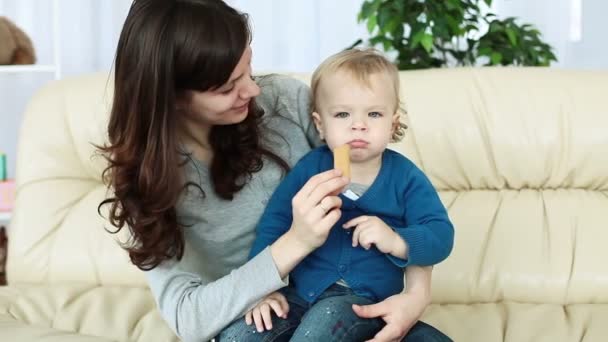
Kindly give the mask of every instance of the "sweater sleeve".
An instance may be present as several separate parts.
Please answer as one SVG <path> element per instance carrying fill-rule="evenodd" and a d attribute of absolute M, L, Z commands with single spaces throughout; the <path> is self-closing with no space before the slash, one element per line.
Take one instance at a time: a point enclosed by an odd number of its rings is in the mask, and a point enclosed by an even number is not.
<path fill-rule="evenodd" d="M 287 285 L 280 277 L 268 247 L 254 258 L 240 267 L 233 270 L 227 275 L 212 282 L 205 283 L 198 275 L 181 270 L 177 261 L 167 261 L 152 270 L 146 272 L 147 279 L 162 316 L 176 334 L 185 342 L 209 341 L 231 322 L 241 316 L 269 293 L 273 292 Z"/>
<path fill-rule="evenodd" d="M 265 108 L 269 109 L 284 118 L 294 123 L 302 129 L 307 139 L 310 146 L 314 148 L 324 145 L 312 121 L 311 94 L 309 86 L 301 81 L 284 75 L 274 74 L 269 75 L 259 76 L 258 84 L 265 89 L 261 96 L 255 99 Z"/>
<path fill-rule="evenodd" d="M 454 228 L 442 203 L 435 189 L 424 173 L 412 164 L 408 177 L 404 193 L 405 201 L 404 216 L 407 227 L 393 227 L 408 245 L 408 259 L 404 260 L 391 255 L 387 255 L 397 266 L 404 267 L 411 265 L 428 266 L 439 263 L 448 257 L 453 247 L 454 237 Z"/>

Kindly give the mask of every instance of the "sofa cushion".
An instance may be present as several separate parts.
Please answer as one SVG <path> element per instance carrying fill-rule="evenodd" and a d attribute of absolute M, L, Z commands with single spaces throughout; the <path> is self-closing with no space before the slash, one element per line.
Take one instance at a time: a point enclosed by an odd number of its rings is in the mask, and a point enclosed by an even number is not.
<path fill-rule="evenodd" d="M 90 284 L 55 284 L 51 286 L 29 285 L 13 286 L 0 290 L 0 341 L 19 341 L 22 335 L 22 341 L 46 341 L 49 336 L 51 341 L 61 336 L 66 338 L 80 336 L 90 336 L 92 341 L 174 341 L 178 340 L 160 316 L 148 289 L 137 287 L 113 286 L 98 286 Z M 96 339 L 92 337 L 102 337 L 102 339 Z M 34 327 L 31 331 L 28 326 Z"/>
<path fill-rule="evenodd" d="M 608 304 L 577 304 L 564 306 L 553 304 L 532 304 L 509 302 L 494 303 L 431 305 L 422 319 L 434 326 L 439 327 L 455 341 L 494 341 L 517 342 L 525 341 L 536 342 L 574 341 L 587 342 L 595 342 L 604 341 L 608 333 L 608 327 L 605 323 L 608 316 Z"/>

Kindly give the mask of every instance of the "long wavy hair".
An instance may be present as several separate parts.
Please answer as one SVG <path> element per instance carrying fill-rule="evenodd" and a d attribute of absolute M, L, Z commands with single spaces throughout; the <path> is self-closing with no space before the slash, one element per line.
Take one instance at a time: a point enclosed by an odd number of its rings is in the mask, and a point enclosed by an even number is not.
<path fill-rule="evenodd" d="M 98 210 L 109 204 L 109 221 L 115 228 L 111 233 L 117 233 L 127 225 L 131 238 L 121 245 L 128 251 L 132 263 L 142 270 L 153 269 L 165 260 L 174 258 L 181 259 L 184 251 L 184 225 L 177 221 L 176 205 L 185 188 L 193 184 L 187 183 L 183 167 L 189 157 L 180 147 L 178 136 L 178 122 L 181 118 L 176 103 L 187 90 L 206 91 L 215 89 L 226 83 L 252 37 L 247 17 L 219 0 L 135 0 L 130 9 L 119 39 L 115 60 L 114 87 L 113 101 L 108 127 L 109 143 L 98 147 L 109 163 L 102 175 L 113 194 L 99 204 Z M 260 122 L 263 111 L 251 100 L 248 117 L 239 124 L 211 127 L 209 139 L 213 154 L 210 170 L 214 192 L 223 199 L 231 199 L 263 165 L 263 158 L 267 157 L 287 170 L 287 163 L 262 145 L 260 135 Z"/>

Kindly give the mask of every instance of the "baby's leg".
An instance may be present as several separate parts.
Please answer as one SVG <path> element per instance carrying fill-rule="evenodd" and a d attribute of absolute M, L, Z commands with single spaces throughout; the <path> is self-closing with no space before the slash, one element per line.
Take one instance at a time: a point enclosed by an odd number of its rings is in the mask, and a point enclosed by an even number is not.
<path fill-rule="evenodd" d="M 286 298 L 289 304 L 289 311 L 286 319 L 278 318 L 274 312 L 271 313 L 272 319 L 272 327 L 271 331 L 257 332 L 255 322 L 251 325 L 247 325 L 244 318 L 237 320 L 226 328 L 215 338 L 216 342 L 276 342 L 289 341 L 300 322 L 306 310 L 305 302 L 298 298 L 294 290 L 290 288 L 284 288 L 281 291 Z"/>
<path fill-rule="evenodd" d="M 278 318 L 273 312 L 272 317 L 272 327 L 271 331 L 257 332 L 255 322 L 251 325 L 247 325 L 244 318 L 239 319 L 235 321 L 222 331 L 215 339 L 216 342 L 263 342 L 277 342 L 288 341 L 297 327 L 299 320 L 290 318 L 290 314 L 286 319 Z M 295 317 L 295 315 L 291 315 L 291 317 Z"/>
<path fill-rule="evenodd" d="M 374 303 L 369 299 L 349 294 L 344 295 L 333 296 L 322 299 L 313 305 L 303 317 L 291 340 L 292 342 L 309 341 L 363 341 L 372 338 L 384 325 L 384 321 L 380 319 L 366 319 L 358 317 L 352 309 L 352 304 L 366 305 Z"/>

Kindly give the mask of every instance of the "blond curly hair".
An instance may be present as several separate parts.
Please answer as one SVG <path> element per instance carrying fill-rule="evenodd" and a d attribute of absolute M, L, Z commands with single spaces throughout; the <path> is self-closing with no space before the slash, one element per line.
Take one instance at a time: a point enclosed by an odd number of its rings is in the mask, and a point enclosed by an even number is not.
<path fill-rule="evenodd" d="M 311 107 L 313 111 L 317 111 L 317 93 L 320 83 L 324 76 L 339 71 L 347 71 L 357 80 L 367 85 L 369 84 L 369 76 L 375 73 L 384 72 L 388 74 L 392 82 L 394 92 L 396 101 L 395 106 L 400 117 L 407 114 L 403 106 L 399 96 L 400 92 L 399 73 L 395 65 L 392 63 L 378 51 L 372 48 L 359 49 L 355 48 L 342 51 L 329 57 L 321 63 L 313 73 L 311 81 Z M 399 142 L 403 137 L 408 126 L 399 120 L 397 124 L 393 127 L 393 132 L 391 138 L 391 142 Z"/>

